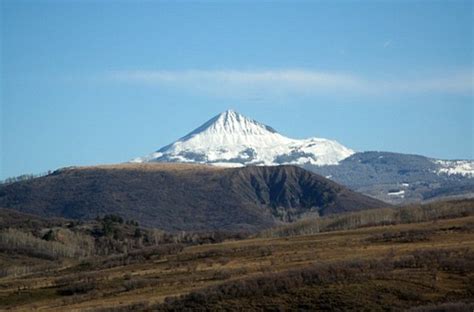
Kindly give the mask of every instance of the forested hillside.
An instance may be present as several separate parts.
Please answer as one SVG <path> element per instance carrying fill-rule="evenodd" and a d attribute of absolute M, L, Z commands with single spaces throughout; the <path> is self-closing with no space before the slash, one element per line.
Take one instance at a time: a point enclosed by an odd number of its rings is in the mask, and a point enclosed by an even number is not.
<path fill-rule="evenodd" d="M 63 169 L 43 177 L 0 186 L 0 207 L 12 209 L 45 217 L 60 217 L 83 220 L 90 220 L 110 214 L 118 215 L 125 219 L 135 219 L 145 226 L 154 227 L 169 231 L 206 231 L 210 230 L 257 231 L 282 222 L 289 222 L 311 215 L 322 215 L 389 206 L 382 202 L 351 191 L 346 188 L 315 174 L 294 166 L 227 168 L 219 168 L 202 165 L 168 164 L 131 164 Z"/>

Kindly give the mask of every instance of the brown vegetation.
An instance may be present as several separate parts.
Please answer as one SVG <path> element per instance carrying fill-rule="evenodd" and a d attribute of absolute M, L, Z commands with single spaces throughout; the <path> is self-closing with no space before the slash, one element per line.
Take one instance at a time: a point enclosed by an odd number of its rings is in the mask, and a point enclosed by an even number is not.
<path fill-rule="evenodd" d="M 75 259 L 82 261 L 82 265 L 92 267 L 103 268 L 145 261 L 151 258 L 176 253 L 182 250 L 184 246 L 190 245 L 221 242 L 227 239 L 241 239 L 246 237 L 246 233 L 214 232 L 190 232 L 168 233 L 161 230 L 141 228 L 137 221 L 124 221 L 120 216 L 108 215 L 90 222 L 77 221 L 61 219 L 47 220 L 5 209 L 0 209 L 0 255 L 5 255 L 5 260 L 0 259 L 0 276 L 17 276 L 38 272 L 60 266 L 63 262 Z M 20 255 L 28 259 L 34 259 L 33 265 L 24 265 L 13 260 Z M 53 262 L 44 264 L 41 260 L 49 260 Z"/>
<path fill-rule="evenodd" d="M 276 273 L 265 274 L 255 277 L 223 283 L 217 286 L 197 291 L 175 298 L 170 298 L 161 304 L 150 307 L 151 310 L 168 311 L 199 310 L 219 310 L 232 308 L 232 302 L 238 302 L 238 309 L 245 310 L 260 310 L 270 307 L 288 310 L 320 310 L 331 309 L 344 310 L 348 309 L 365 310 L 373 310 L 381 307 L 379 303 L 370 302 L 371 297 L 376 295 L 375 290 L 370 287 L 370 282 L 376 280 L 399 279 L 398 269 L 429 268 L 437 272 L 433 274 L 441 274 L 445 271 L 459 271 L 465 274 L 474 270 L 474 251 L 468 249 L 456 250 L 445 250 L 435 249 L 406 255 L 397 260 L 387 258 L 376 260 L 357 260 L 337 262 L 332 264 L 318 264 L 299 269 Z M 353 295 L 352 301 L 330 302 L 339 298 L 320 295 L 322 289 L 343 285 L 348 291 L 351 286 L 359 285 L 369 292 L 361 298 L 357 298 Z M 423 294 L 389 290 L 391 295 L 397 299 L 391 307 L 404 308 L 424 300 Z M 287 296 L 299 299 L 279 303 L 279 298 Z M 464 297 L 474 294 L 472 290 L 465 289 Z M 362 295 L 355 289 L 357 296 Z"/>
<path fill-rule="evenodd" d="M 414 223 L 441 219 L 452 218 L 474 215 L 474 199 L 464 199 L 460 200 L 435 202 L 427 204 L 416 204 L 400 207 L 386 208 L 367 210 L 358 212 L 329 216 L 318 218 L 310 218 L 297 222 L 273 228 L 266 230 L 258 235 L 262 237 L 283 237 L 299 235 L 307 235 L 330 231 L 356 229 L 355 228 L 383 225 L 390 225 L 408 223 Z"/>
<path fill-rule="evenodd" d="M 57 225 L 53 232 L 60 233 L 65 230 L 94 238 L 94 248 L 110 245 L 108 253 L 96 250 L 81 259 L 62 257 L 52 260 L 29 253 L 8 254 L 0 252 L 1 267 L 28 266 L 44 269 L 0 277 L 0 309 L 64 311 L 130 311 L 225 310 L 229 311 L 288 310 L 312 311 L 317 310 L 347 310 L 374 311 L 390 309 L 395 310 L 433 311 L 437 309 L 464 309 L 472 307 L 474 294 L 474 215 L 459 214 L 461 204 L 453 203 L 451 213 L 434 214 L 440 218 L 424 222 L 414 222 L 406 224 L 390 224 L 382 226 L 365 226 L 355 229 L 288 237 L 240 239 L 226 235 L 190 233 L 173 234 L 137 227 L 136 223 L 111 215 L 90 223 Z M 30 235 L 49 244 L 62 242 L 61 235 L 46 235 L 52 228 L 46 228 Z M 424 215 L 432 215 L 434 205 Z M 7 230 L 26 231 L 25 227 Z"/>

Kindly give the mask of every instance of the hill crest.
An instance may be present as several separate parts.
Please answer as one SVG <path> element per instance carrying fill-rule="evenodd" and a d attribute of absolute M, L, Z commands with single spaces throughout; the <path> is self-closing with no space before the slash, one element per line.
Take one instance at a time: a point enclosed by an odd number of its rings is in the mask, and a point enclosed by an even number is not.
<path fill-rule="evenodd" d="M 126 219 L 138 220 L 142 225 L 169 230 L 240 230 L 253 231 L 267 228 L 279 223 L 293 221 L 309 215 L 321 215 L 381 207 L 387 204 L 351 191 L 340 185 L 296 166 L 252 166 L 241 168 L 218 168 L 207 166 L 161 164 L 157 165 L 128 164 L 124 165 L 72 168 L 58 171 L 50 175 L 36 179 L 0 186 L 0 207 L 12 209 L 47 217 L 61 217 L 77 219 L 91 219 L 108 214 L 117 214 Z"/>

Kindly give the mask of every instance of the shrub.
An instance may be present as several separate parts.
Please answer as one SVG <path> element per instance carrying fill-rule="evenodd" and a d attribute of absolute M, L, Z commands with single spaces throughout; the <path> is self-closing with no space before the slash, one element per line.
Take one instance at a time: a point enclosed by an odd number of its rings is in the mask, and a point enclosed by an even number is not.
<path fill-rule="evenodd" d="M 95 283 L 87 282 L 78 282 L 80 283 L 75 283 L 70 285 L 64 286 L 59 289 L 58 289 L 57 293 L 62 296 L 70 296 L 78 294 L 84 294 L 96 289 L 96 285 Z"/>
<path fill-rule="evenodd" d="M 408 230 L 410 231 L 392 232 L 387 232 L 380 234 L 375 234 L 368 238 L 367 237 L 367 241 L 374 243 L 375 242 L 391 242 L 406 243 L 410 243 L 422 241 L 428 241 L 430 236 L 435 232 L 431 230 Z"/>

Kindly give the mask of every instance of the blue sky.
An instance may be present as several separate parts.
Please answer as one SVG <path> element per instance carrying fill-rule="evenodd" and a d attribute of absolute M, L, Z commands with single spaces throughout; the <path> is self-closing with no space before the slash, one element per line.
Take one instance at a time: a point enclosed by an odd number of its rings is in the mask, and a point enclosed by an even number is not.
<path fill-rule="evenodd" d="M 378 150 L 420 154 L 445 159 L 473 158 L 474 109 L 473 105 L 473 1 L 290 1 L 268 2 L 234 1 L 225 2 L 89 1 L 41 1 L 1 0 L 1 151 L 0 178 L 27 173 L 36 173 L 64 166 L 122 162 L 151 152 L 177 139 L 218 113 L 230 108 L 271 126 L 287 136 L 298 138 L 316 136 L 334 139 L 356 151 Z"/>

